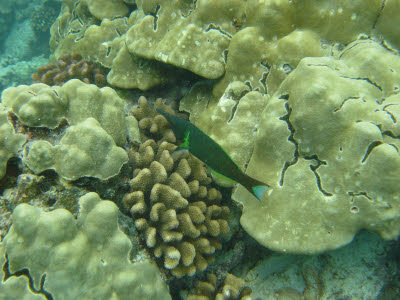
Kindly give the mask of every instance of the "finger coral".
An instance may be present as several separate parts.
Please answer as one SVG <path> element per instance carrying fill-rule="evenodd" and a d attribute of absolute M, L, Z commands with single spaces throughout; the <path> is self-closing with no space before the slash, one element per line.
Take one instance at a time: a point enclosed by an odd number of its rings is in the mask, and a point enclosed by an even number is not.
<path fill-rule="evenodd" d="M 135 225 L 142 234 L 143 239 L 156 258 L 161 261 L 163 266 L 175 276 L 193 275 L 198 271 L 204 270 L 213 259 L 214 250 L 222 248 L 218 238 L 229 231 L 227 219 L 229 215 L 229 208 L 221 204 L 221 193 L 210 185 L 212 180 L 207 173 L 203 163 L 191 155 L 177 156 L 171 154 L 177 146 L 161 138 L 167 138 L 171 136 L 165 119 L 153 111 L 149 112 L 149 118 L 144 117 L 149 107 L 145 99 L 141 98 L 142 105 L 141 109 L 136 111 L 139 121 L 139 126 L 146 129 L 148 135 L 152 132 L 160 137 L 158 143 L 153 139 L 149 139 L 130 155 L 130 162 L 135 167 L 134 176 L 130 183 L 131 191 L 124 198 L 124 202 L 135 220 Z"/>
<path fill-rule="evenodd" d="M 50 86 L 56 85 L 61 86 L 70 79 L 79 79 L 88 84 L 94 84 L 100 87 L 106 86 L 106 74 L 104 68 L 93 62 L 84 60 L 81 55 L 76 53 L 74 54 L 66 54 L 59 57 L 56 64 L 50 64 L 38 68 L 37 73 L 33 74 L 32 77 L 34 83 L 44 83 Z"/>
<path fill-rule="evenodd" d="M 153 138 L 159 141 L 167 141 L 171 143 L 175 143 L 176 139 L 172 131 L 169 127 L 168 122 L 165 118 L 155 111 L 154 107 L 160 108 L 167 112 L 172 114 L 176 114 L 172 108 L 168 106 L 163 104 L 162 99 L 157 99 L 153 107 L 148 104 L 148 100 L 143 96 L 139 98 L 138 103 L 139 105 L 132 110 L 133 115 L 139 122 L 139 126 L 141 130 L 142 136 L 142 140 L 144 141 L 148 139 Z M 186 118 L 186 114 L 178 113 L 178 117 Z"/>
<path fill-rule="evenodd" d="M 240 278 L 228 273 L 224 280 L 223 284 L 219 288 L 218 286 L 217 277 L 213 274 L 208 274 L 207 281 L 202 281 L 198 280 L 195 284 L 194 293 L 188 295 L 187 300 L 251 300 L 256 299 L 252 296 L 252 292 L 251 288 L 247 287 L 245 281 Z"/>

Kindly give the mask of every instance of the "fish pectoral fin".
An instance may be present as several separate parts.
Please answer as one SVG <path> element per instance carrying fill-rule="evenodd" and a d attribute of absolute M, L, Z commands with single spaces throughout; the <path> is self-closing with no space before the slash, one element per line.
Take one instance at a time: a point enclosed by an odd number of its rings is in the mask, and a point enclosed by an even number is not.
<path fill-rule="evenodd" d="M 227 181 L 231 183 L 236 183 L 236 181 L 232 180 L 232 179 L 221 174 L 217 172 L 209 167 L 207 168 L 209 168 L 211 172 L 214 177 L 222 179 Z"/>

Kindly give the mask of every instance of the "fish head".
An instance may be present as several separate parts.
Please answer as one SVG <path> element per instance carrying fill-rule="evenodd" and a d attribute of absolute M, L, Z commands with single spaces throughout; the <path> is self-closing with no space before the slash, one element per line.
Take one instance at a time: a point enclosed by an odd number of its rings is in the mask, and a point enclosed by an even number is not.
<path fill-rule="evenodd" d="M 188 121 L 174 115 L 168 113 L 156 107 L 156 111 L 165 117 L 169 124 L 175 136 L 178 141 L 183 141 L 185 140 L 185 136 L 186 126 L 188 122 Z"/>

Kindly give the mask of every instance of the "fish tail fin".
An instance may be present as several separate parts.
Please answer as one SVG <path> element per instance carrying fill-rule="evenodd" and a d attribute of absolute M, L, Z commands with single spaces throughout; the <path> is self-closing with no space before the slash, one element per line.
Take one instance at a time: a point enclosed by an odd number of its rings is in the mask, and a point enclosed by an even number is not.
<path fill-rule="evenodd" d="M 253 186 L 252 188 L 253 194 L 260 202 L 262 197 L 262 196 L 270 187 L 269 185 L 263 184 L 265 185 L 261 185 Z"/>
<path fill-rule="evenodd" d="M 248 184 L 246 185 L 246 189 L 251 193 L 260 201 L 265 192 L 270 188 L 270 185 L 267 184 L 257 180 L 253 178 L 246 175 Z"/>

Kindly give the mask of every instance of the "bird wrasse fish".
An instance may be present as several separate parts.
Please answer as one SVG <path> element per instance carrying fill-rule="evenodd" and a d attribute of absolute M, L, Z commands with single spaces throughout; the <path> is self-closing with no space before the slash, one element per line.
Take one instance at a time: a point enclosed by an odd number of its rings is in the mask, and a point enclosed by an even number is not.
<path fill-rule="evenodd" d="M 239 183 L 251 193 L 259 200 L 265 192 L 270 186 L 247 175 L 241 170 L 225 151 L 221 146 L 205 133 L 189 121 L 168 113 L 156 107 L 156 111 L 165 117 L 176 137 L 176 139 L 183 142 L 177 150 L 187 149 L 192 154 L 204 163 L 214 172 L 232 181 Z"/>

